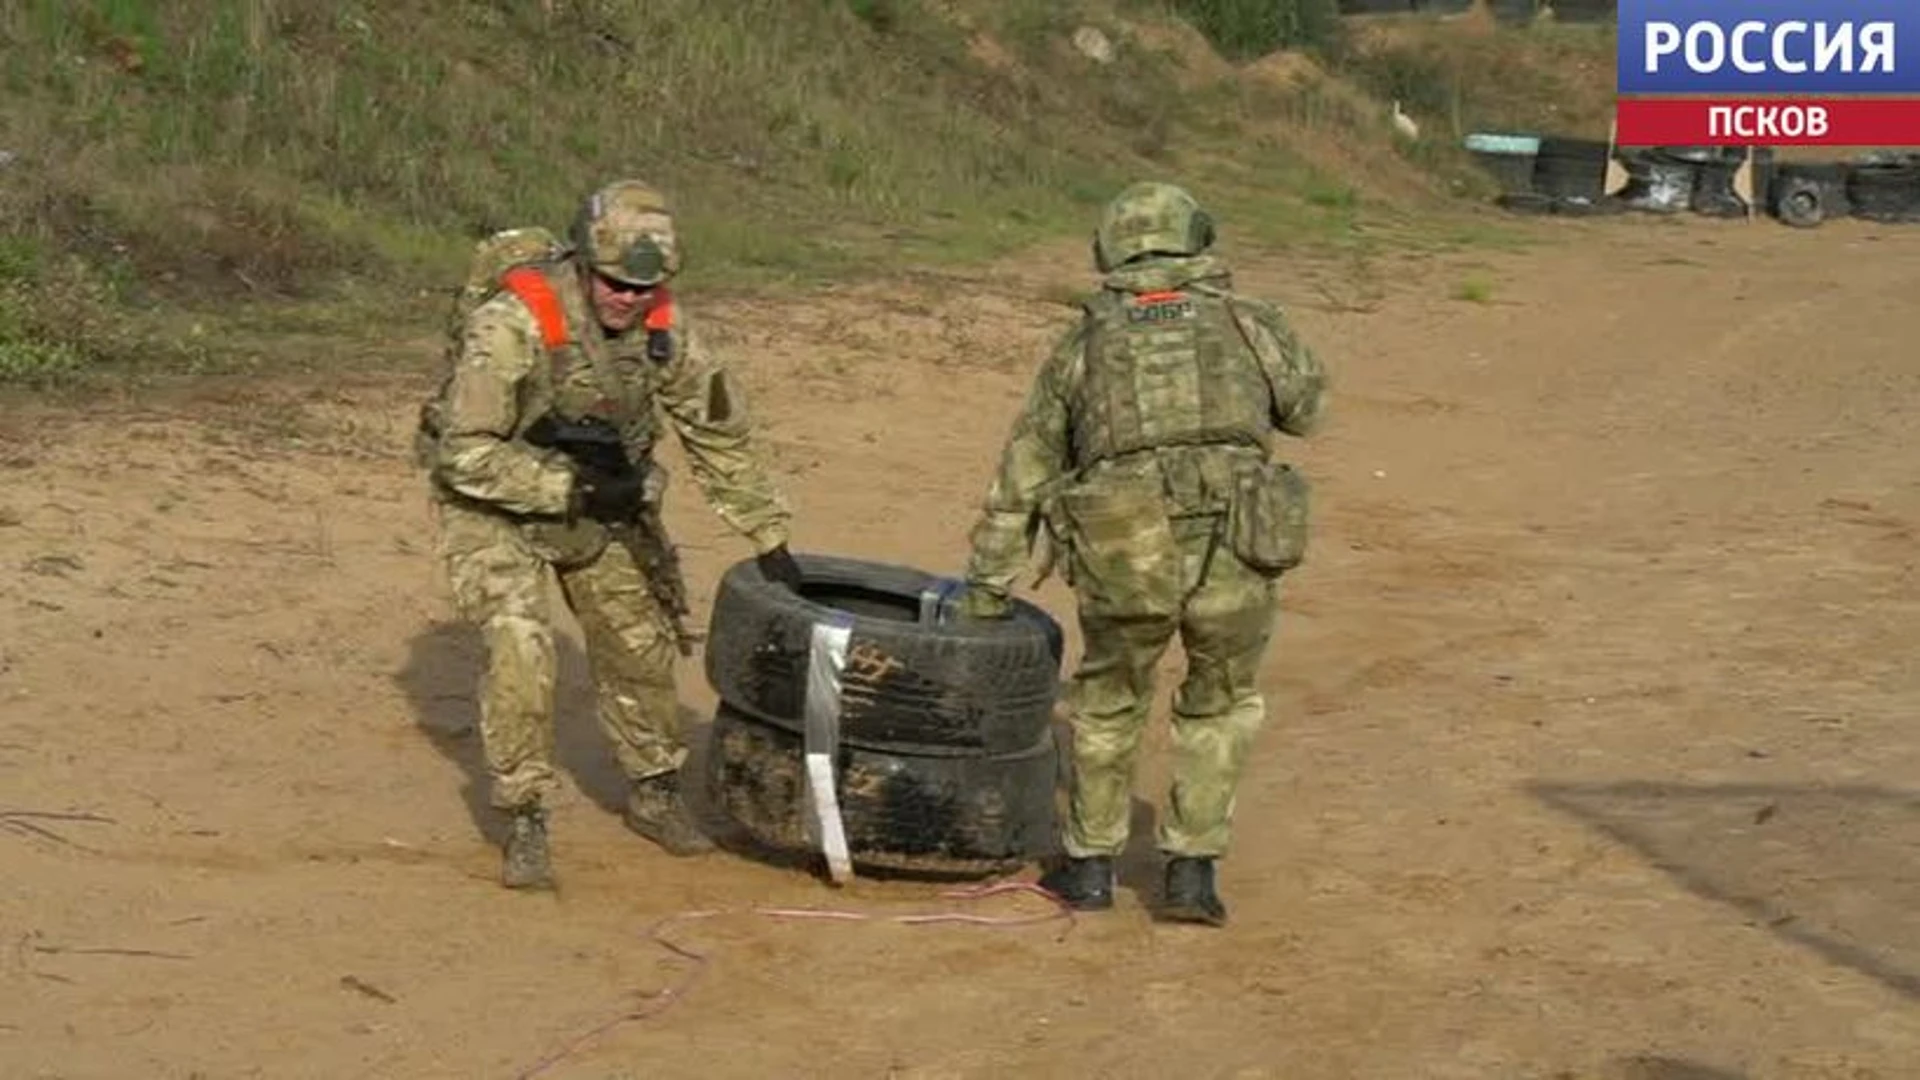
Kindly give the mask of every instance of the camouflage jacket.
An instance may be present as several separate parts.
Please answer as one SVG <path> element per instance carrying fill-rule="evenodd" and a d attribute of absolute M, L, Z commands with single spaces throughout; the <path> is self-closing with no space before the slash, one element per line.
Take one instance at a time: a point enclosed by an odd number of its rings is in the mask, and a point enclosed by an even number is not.
<path fill-rule="evenodd" d="M 555 517 L 566 512 L 574 474 L 562 456 L 522 441 L 527 426 L 551 408 L 573 417 L 604 409 L 604 390 L 577 345 L 549 350 L 534 312 L 517 295 L 504 290 L 472 311 L 462 328 L 457 355 L 442 400 L 442 419 L 429 466 L 441 492 L 512 515 Z M 643 325 L 606 341 L 604 351 L 621 385 L 631 423 L 623 432 L 631 459 L 650 466 L 661 414 L 676 432 L 702 494 L 723 520 L 763 552 L 786 542 L 791 511 L 755 451 L 746 399 L 719 360 L 703 344 L 676 307 L 667 358 L 650 357 Z M 575 334 L 601 332 L 569 262 L 551 266 L 549 276 Z"/>
<path fill-rule="evenodd" d="M 968 581 L 1008 592 L 1028 557 L 1051 495 L 1078 479 L 1089 463 L 1080 459 L 1072 437 L 1086 379 L 1090 318 L 1085 318 L 1062 338 L 1044 362 L 1015 421 L 970 539 L 972 551 L 967 571 Z M 1272 430 L 1302 438 L 1318 430 L 1328 399 L 1326 375 L 1313 353 L 1299 340 L 1277 306 L 1234 295 L 1231 301 L 1255 336 L 1256 347 L 1242 350 L 1250 363 L 1258 364 L 1270 391 L 1268 417 Z M 1170 516 L 1221 513 L 1236 462 L 1271 452 L 1227 446 L 1167 446 L 1126 467 L 1157 470 Z M 1118 268 L 1102 281 L 1103 288 L 1138 293 L 1183 289 L 1231 296 L 1231 275 L 1223 262 L 1214 256 L 1152 258 Z"/>

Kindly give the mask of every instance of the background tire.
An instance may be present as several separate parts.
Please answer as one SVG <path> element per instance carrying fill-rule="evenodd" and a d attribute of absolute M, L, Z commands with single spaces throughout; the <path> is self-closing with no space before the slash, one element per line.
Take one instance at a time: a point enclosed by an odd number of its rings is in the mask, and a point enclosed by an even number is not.
<path fill-rule="evenodd" d="M 836 788 L 851 857 L 855 868 L 934 876 L 984 876 L 1014 871 L 1046 851 L 1055 836 L 1058 751 L 1050 728 L 1038 743 L 1017 754 L 969 757 L 905 755 L 842 745 L 835 764 Z M 785 852 L 813 851 L 804 818 L 804 741 L 801 735 L 721 705 L 712 724 L 707 777 L 714 804 L 761 845 Z"/>
<path fill-rule="evenodd" d="M 1735 191 L 1734 181 L 1740 162 L 1721 162 L 1703 163 L 1697 170 L 1688 206 L 1693 212 L 1703 216 L 1723 218 L 1745 217 L 1749 206 Z"/>
<path fill-rule="evenodd" d="M 1525 214 L 1551 214 L 1557 201 L 1555 197 L 1534 192 L 1508 192 L 1497 196 L 1494 200 L 1495 204 L 1510 212 Z"/>
<path fill-rule="evenodd" d="M 1875 163 L 1853 166 L 1847 175 L 1847 192 L 1855 216 L 1880 222 L 1907 222 L 1920 220 L 1920 164 L 1904 163 Z"/>
<path fill-rule="evenodd" d="M 919 622 L 920 595 L 940 584 L 937 576 L 911 568 L 829 556 L 795 555 L 804 577 L 798 593 L 766 580 L 750 558 L 725 572 L 717 586 L 704 655 L 706 674 L 719 699 L 738 710 L 793 732 L 803 731 L 807 673 L 813 626 L 843 612 L 852 619 L 849 659 L 843 678 L 839 737 L 847 745 L 909 753 L 965 755 L 1018 753 L 1036 745 L 1048 730 L 1059 688 L 1063 637 L 1059 623 L 1037 606 L 1016 599 L 1014 617 L 1002 620 L 959 620 L 940 625 Z"/>
<path fill-rule="evenodd" d="M 1532 189 L 1541 194 L 1564 200 L 1584 200 L 1589 203 L 1598 203 L 1604 198 L 1609 149 L 1605 141 L 1549 137 L 1541 139 L 1532 180 Z"/>
<path fill-rule="evenodd" d="M 1612 198 L 1624 208 L 1644 213 L 1668 215 L 1676 214 L 1686 209 L 1696 183 L 1697 163 L 1669 159 L 1652 153 L 1634 152 L 1621 155 L 1621 159 L 1628 175 L 1628 183 Z"/>
<path fill-rule="evenodd" d="M 1792 226 L 1804 228 L 1816 227 L 1826 220 L 1847 216 L 1852 211 L 1846 196 L 1847 168 L 1841 165 L 1818 165 L 1785 164 L 1775 167 L 1771 191 L 1773 213 L 1782 221 Z"/>

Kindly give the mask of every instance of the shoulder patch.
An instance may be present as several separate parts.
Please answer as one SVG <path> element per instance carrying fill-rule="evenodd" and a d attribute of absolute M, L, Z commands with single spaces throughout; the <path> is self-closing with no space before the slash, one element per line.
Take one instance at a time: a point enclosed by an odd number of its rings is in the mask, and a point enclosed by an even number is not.
<path fill-rule="evenodd" d="M 1130 324 L 1161 323 L 1194 318 L 1196 314 L 1194 303 L 1186 293 L 1177 291 L 1160 291 L 1138 294 L 1133 297 L 1127 309 L 1127 319 Z"/>

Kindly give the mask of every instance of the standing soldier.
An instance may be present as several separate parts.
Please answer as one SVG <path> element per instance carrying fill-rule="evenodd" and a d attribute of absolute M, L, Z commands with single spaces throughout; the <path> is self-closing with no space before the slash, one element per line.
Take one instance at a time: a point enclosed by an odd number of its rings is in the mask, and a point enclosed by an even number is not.
<path fill-rule="evenodd" d="M 713 846 L 688 813 L 678 773 L 688 755 L 678 724 L 674 650 L 688 650 L 677 620 L 686 608 L 672 548 L 660 529 L 659 498 L 667 480 L 651 454 L 659 433 L 655 405 L 677 433 L 704 496 L 722 518 L 754 545 L 763 574 L 793 586 L 800 578 L 787 546 L 790 511 L 754 453 L 746 402 L 739 387 L 693 333 L 667 289 L 682 259 L 669 206 L 658 192 L 639 181 L 618 181 L 585 200 L 566 244 L 530 252 L 513 246 L 544 231 L 516 230 L 483 241 L 453 329 L 449 372 L 440 394 L 423 412 L 423 441 L 439 524 L 438 550 L 459 614 L 480 627 L 489 656 L 481 694 L 481 728 L 494 805 L 509 816 L 501 881 L 512 889 L 551 884 L 544 799 L 553 786 L 555 648 L 546 587 L 554 581 L 583 631 L 596 686 L 598 721 L 631 785 L 623 816 L 627 826 L 678 856 L 707 851 Z"/>
<path fill-rule="evenodd" d="M 1174 780 L 1156 841 L 1166 857 L 1165 916 L 1223 926 L 1227 913 L 1215 890 L 1214 863 L 1227 850 L 1236 789 L 1250 742 L 1266 716 L 1256 677 L 1275 622 L 1277 579 L 1304 555 L 1307 487 L 1289 466 L 1269 458 L 1274 431 L 1305 437 L 1317 427 L 1325 398 L 1324 371 L 1275 306 L 1233 294 L 1228 266 L 1208 252 L 1215 238 L 1212 220 L 1185 190 L 1144 182 L 1125 189 L 1106 207 L 1094 240 L 1102 288 L 1041 368 L 1004 451 L 972 540 L 962 612 L 978 618 L 1005 615 L 1013 583 L 1040 525 L 1064 554 L 1067 579 L 1076 595 L 1085 653 L 1069 696 L 1073 768 L 1064 862 L 1040 883 L 1083 911 L 1112 907 L 1115 858 L 1126 845 L 1136 754 L 1154 697 L 1154 669 L 1177 631 L 1189 664 L 1173 705 Z"/>

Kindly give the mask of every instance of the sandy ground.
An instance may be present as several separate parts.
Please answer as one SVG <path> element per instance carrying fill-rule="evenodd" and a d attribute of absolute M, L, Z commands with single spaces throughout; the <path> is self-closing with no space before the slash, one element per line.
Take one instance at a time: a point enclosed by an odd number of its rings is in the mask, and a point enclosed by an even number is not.
<path fill-rule="evenodd" d="M 1920 232 L 1846 222 L 1807 232 L 1762 223 L 1539 221 L 1556 248 L 1378 262 L 1378 303 L 1334 304 L 1345 268 L 1240 252 L 1244 286 L 1287 302 L 1336 375 L 1338 397 L 1326 436 L 1291 448 L 1319 485 L 1312 561 L 1292 578 L 1264 684 L 1273 710 L 1241 795 L 1236 848 L 1221 877 L 1234 922 L 1224 931 L 1151 923 L 1141 900 L 1157 886 L 1147 827 L 1165 775 L 1156 731 L 1120 908 L 1108 914 L 1021 928 L 776 920 L 744 911 L 768 903 L 896 915 L 955 907 L 931 884 L 862 880 L 840 891 L 803 871 L 728 854 L 674 861 L 622 830 L 577 651 L 563 665 L 562 754 L 571 784 L 555 815 L 558 894 L 519 895 L 497 888 L 472 728 L 476 646 L 449 618 L 405 444 L 423 376 L 213 390 L 192 403 L 8 416 L 0 459 L 0 1074 L 15 1078 L 462 1077 L 544 1077 L 976 1076 L 1884 1080 L 1920 1074 L 1920 771 L 1915 410 L 1920 408 Z M 1075 247 L 1051 271 L 918 279 L 775 304 L 689 302 L 735 358 L 799 513 L 796 547 L 951 570 L 1024 382 L 1069 310 L 1027 297 L 1086 279 Z M 718 571 L 748 553 L 700 503 L 679 468 L 669 516 L 685 546 L 700 621 Z M 714 705 L 695 658 L 683 667 L 686 716 L 696 726 Z M 1004 896 L 966 908 L 981 914 L 1043 913 L 1039 900 Z M 1468 278 L 1492 285 L 1489 303 L 1451 298 Z M 1064 619 L 1072 609 L 1052 583 L 1036 596 Z"/>

